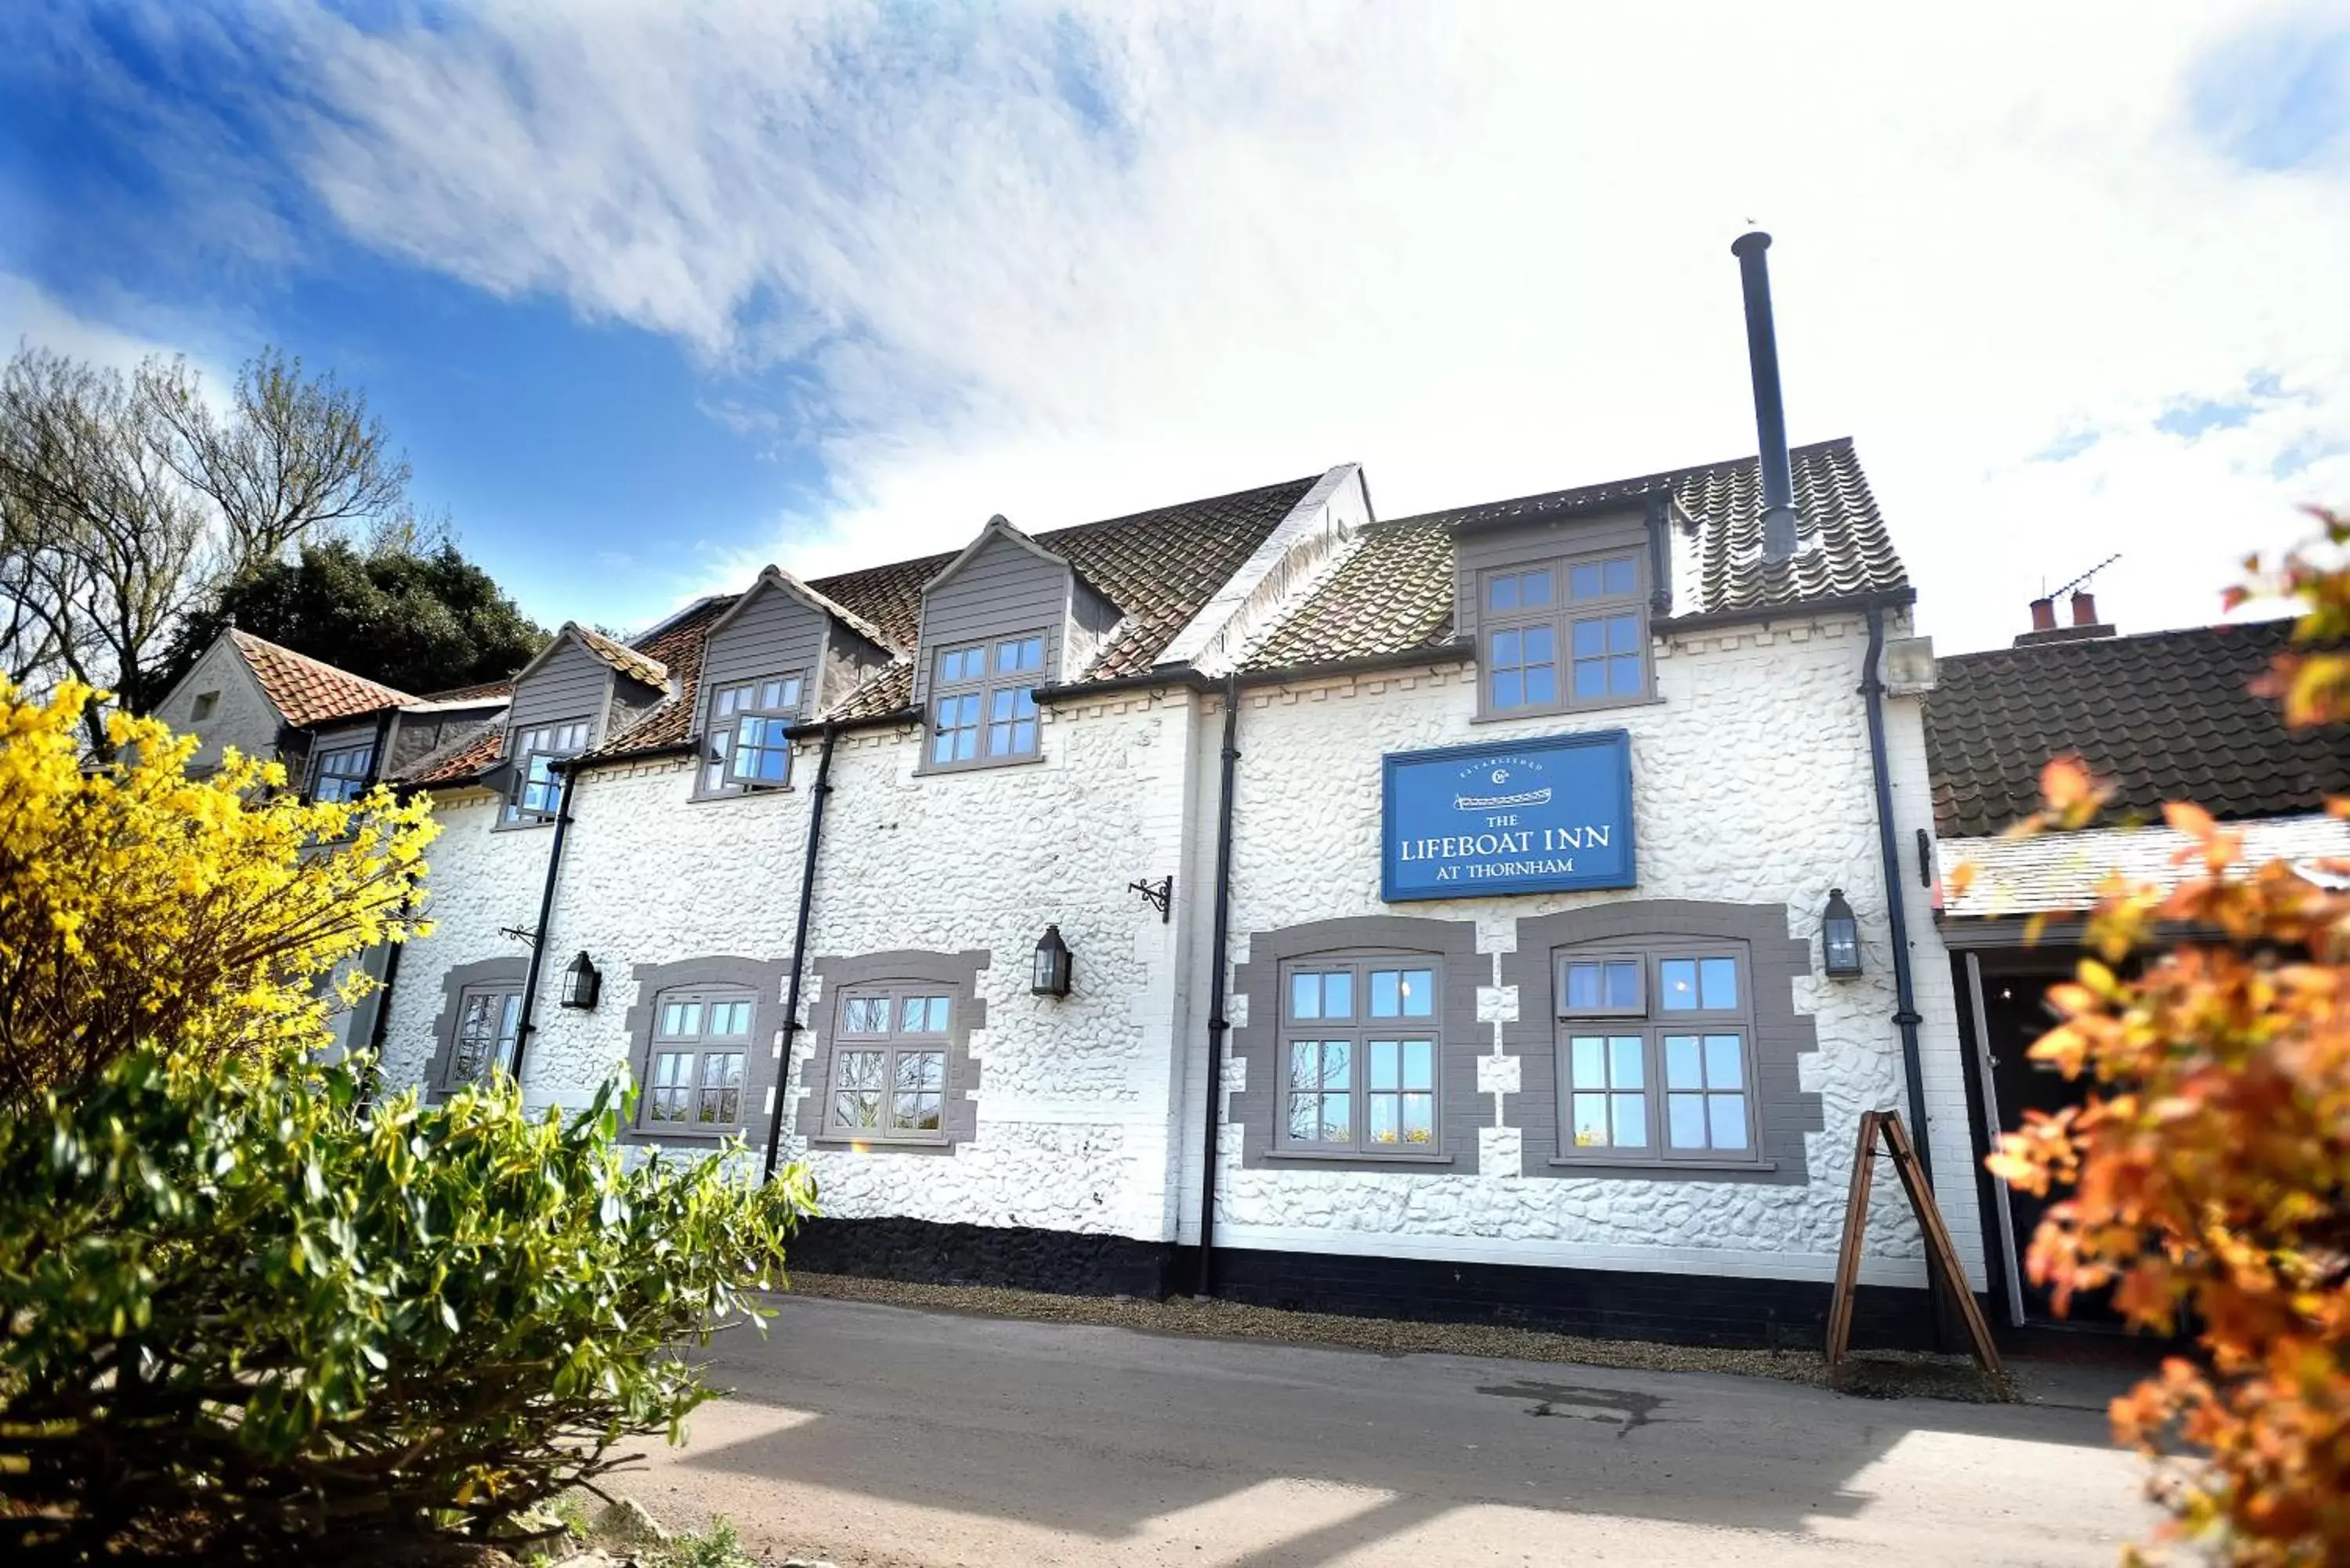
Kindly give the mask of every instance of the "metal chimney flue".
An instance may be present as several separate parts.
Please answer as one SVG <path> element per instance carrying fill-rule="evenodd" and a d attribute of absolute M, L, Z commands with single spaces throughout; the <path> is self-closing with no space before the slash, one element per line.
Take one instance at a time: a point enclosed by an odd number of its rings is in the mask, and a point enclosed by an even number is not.
<path fill-rule="evenodd" d="M 1784 562 L 1795 553 L 1797 538 L 1795 508 L 1765 253 L 1771 243 L 1769 234 L 1755 230 L 1741 236 L 1731 248 L 1740 262 L 1758 435 L 1762 492 L 1762 556 L 1768 562 Z"/>

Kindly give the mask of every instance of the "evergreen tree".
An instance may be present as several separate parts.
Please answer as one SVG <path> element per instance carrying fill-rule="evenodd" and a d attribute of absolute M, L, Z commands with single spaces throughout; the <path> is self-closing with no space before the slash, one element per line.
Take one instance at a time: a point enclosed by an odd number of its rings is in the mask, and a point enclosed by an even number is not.
<path fill-rule="evenodd" d="M 232 621 L 241 629 L 367 678 L 416 695 L 510 677 L 537 651 L 549 635 L 523 614 L 488 575 L 447 542 L 420 547 L 397 540 L 365 548 L 338 538 L 304 546 L 296 558 L 267 561 L 228 584 L 213 607 L 182 622 L 172 647 L 163 691 Z"/>

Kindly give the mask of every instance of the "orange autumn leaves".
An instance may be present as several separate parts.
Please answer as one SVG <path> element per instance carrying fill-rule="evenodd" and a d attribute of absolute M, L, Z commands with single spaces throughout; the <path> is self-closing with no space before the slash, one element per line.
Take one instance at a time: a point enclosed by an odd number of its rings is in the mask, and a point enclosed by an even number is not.
<path fill-rule="evenodd" d="M 2106 1286 L 2130 1322 L 2160 1334 L 2192 1333 L 2200 1355 L 2178 1358 L 2112 1407 L 2118 1435 L 2160 1459 L 2151 1487 L 2171 1515 L 2168 1533 L 2228 1563 L 2268 1565 L 2350 1562 L 2350 861 L 2316 867 L 2246 864 L 2242 836 L 2183 802 L 2165 808 L 2186 876 L 2170 890 L 2110 878 L 2090 919 L 2076 976 L 2048 995 L 2062 1022 L 2033 1046 L 2033 1057 L 2092 1085 L 2082 1106 L 2032 1118 L 1988 1161 L 1994 1173 L 2035 1193 L 2069 1187 L 2032 1241 L 2027 1266 L 2059 1301 Z M 2324 537 L 2230 594 L 2230 602 L 2282 592 L 2302 604 L 2294 649 L 2281 659 L 2268 684 L 2295 727 L 2350 720 L 2350 576 L 2342 563 L 2350 518 L 2320 512 Z M 2076 759 L 2058 759 L 2043 773 L 2044 809 L 2017 833 L 2083 827 L 2094 820 L 2106 793 Z"/>

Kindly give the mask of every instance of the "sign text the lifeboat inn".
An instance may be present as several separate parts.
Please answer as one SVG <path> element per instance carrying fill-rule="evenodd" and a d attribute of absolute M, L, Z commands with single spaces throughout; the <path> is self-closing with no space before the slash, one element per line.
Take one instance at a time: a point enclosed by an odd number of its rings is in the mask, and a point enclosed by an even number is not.
<path fill-rule="evenodd" d="M 1497 744 L 1388 754 L 1384 758 L 1383 898 L 1389 902 L 1635 886 L 1628 732 L 1619 730 L 1523 740 Z"/>

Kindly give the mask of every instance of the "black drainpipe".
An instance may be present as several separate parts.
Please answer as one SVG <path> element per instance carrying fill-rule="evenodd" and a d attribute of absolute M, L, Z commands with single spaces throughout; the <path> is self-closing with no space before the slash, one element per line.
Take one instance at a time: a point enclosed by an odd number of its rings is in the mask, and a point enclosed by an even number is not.
<path fill-rule="evenodd" d="M 405 942 L 390 943 L 384 973 L 373 996 L 375 1006 L 366 1046 L 368 1056 L 361 1086 L 361 1102 L 371 1102 L 378 1086 L 381 1053 L 388 1032 L 389 1011 L 400 971 Z M 403 900 L 401 913 L 403 919 L 411 912 L 410 901 Z"/>
<path fill-rule="evenodd" d="M 535 1005 L 549 941 L 551 916 L 566 836 L 572 820 L 571 807 L 578 770 L 557 763 L 564 773 L 540 905 L 517 1020 L 515 1050 L 511 1075 L 517 1085 L 521 1083 L 523 1063 L 534 1029 Z"/>
<path fill-rule="evenodd" d="M 397 709 L 388 707 L 380 711 L 378 716 L 367 783 L 372 785 L 390 776 L 388 749 L 398 712 Z"/>
<path fill-rule="evenodd" d="M 1885 689 L 1877 672 L 1884 642 L 1883 609 L 1873 605 L 1866 611 L 1869 638 L 1863 685 L 1867 718 L 1879 838 L 1898 1006 L 1893 1019 L 1900 1029 L 1910 1117 L 1921 1170 L 1930 1176 L 1928 1131 L 1921 1083 L 1918 1025 L 1923 1021 L 1916 1007 L 1885 735 L 1883 702 Z"/>
<path fill-rule="evenodd" d="M 1866 712 L 1883 878 L 1889 925 L 1898 1006 L 1893 1018 L 1900 1032 L 1909 1122 L 1920 1176 L 1929 1192 L 1932 1189 L 1930 1137 L 1922 1087 L 1921 1054 L 1918 1030 L 1922 1019 L 1916 1007 L 1905 906 L 1885 736 L 1884 686 L 1878 672 L 1884 643 L 1883 607 L 1872 603 L 1866 611 L 1869 638 L 1861 688 Z M 1929 1285 L 1938 1345 L 1947 1342 L 1947 1328 L 1940 1266 L 1928 1248 Z"/>
<path fill-rule="evenodd" d="M 1237 672 L 1227 673 L 1223 686 L 1223 728 L 1213 915 L 1201 1193 L 1199 1223 L 1199 1253 L 1196 1294 L 1212 1295 L 1214 1219 L 1221 1125 L 1222 1062 L 1230 1026 L 1226 1016 L 1232 850 L 1236 764 L 1241 753 L 1235 742 L 1239 684 Z"/>
<path fill-rule="evenodd" d="M 774 1103 L 762 1179 L 772 1179 L 777 1164 L 790 1070 L 797 1032 L 812 906 L 812 896 L 827 804 L 832 788 L 828 776 L 837 734 L 836 725 L 826 725 L 817 774 L 815 781 L 794 946 L 794 960 L 786 1002 L 783 1047 L 774 1086 Z"/>

